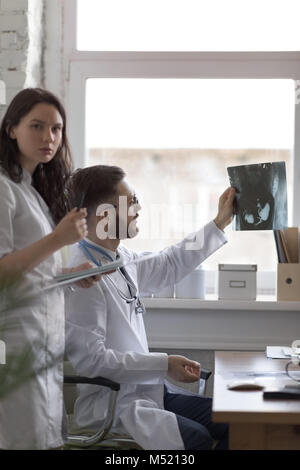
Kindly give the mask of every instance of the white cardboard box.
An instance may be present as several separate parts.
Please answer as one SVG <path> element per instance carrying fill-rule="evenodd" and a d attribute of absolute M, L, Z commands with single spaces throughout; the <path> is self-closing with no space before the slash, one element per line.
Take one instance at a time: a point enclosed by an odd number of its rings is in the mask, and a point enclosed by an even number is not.
<path fill-rule="evenodd" d="M 245 300 L 256 300 L 257 270 L 257 265 L 233 264 L 219 264 L 218 291 L 219 299 L 226 300 L 232 299 Z"/>

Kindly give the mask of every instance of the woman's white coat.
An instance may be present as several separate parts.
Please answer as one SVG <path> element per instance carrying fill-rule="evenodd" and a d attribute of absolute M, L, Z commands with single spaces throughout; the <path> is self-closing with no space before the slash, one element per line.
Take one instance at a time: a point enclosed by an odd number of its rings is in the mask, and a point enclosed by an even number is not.
<path fill-rule="evenodd" d="M 21 386 L 0 400 L 0 449 L 46 449 L 62 446 L 63 378 L 64 335 L 64 294 L 62 290 L 51 290 L 8 310 L 0 312 L 0 318 L 2 327 L 0 339 L 6 342 L 7 364 L 0 367 L 7 368 L 11 365 L 10 359 L 12 355 L 22 358 L 24 351 L 29 350 L 36 359 L 31 365 L 35 371 L 40 368 L 44 369 L 30 380 L 24 381 Z M 0 258 L 14 251 L 23 249 L 53 231 L 53 222 L 47 205 L 31 184 L 31 175 L 24 169 L 22 183 L 15 183 L 2 173 L 0 173 Z M 21 298 L 31 289 L 40 286 L 48 279 L 61 272 L 61 256 L 58 252 L 48 258 L 27 274 L 19 289 L 15 291 L 15 296 Z"/>

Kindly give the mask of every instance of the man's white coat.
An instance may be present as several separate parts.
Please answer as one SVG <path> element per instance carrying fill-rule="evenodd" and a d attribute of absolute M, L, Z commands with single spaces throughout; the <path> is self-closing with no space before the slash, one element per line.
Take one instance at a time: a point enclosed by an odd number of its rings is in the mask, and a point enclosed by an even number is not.
<path fill-rule="evenodd" d="M 165 410 L 163 405 L 164 385 L 168 369 L 168 356 L 164 353 L 149 353 L 144 323 L 143 315 L 135 313 L 134 303 L 128 304 L 121 297 L 109 278 L 129 297 L 128 287 L 120 272 L 117 271 L 108 276 L 103 276 L 96 286 L 89 289 L 79 289 L 66 295 L 66 344 L 68 356 L 77 374 L 91 377 L 102 376 L 121 383 L 113 429 L 117 432 L 129 434 L 145 449 L 184 449 L 175 414 Z M 223 233 L 213 222 L 211 222 L 191 237 L 158 253 L 154 258 L 127 267 L 127 272 L 141 293 L 155 293 L 167 286 L 178 282 L 227 241 Z M 75 407 L 75 416 L 77 424 L 82 427 L 97 428 L 106 415 L 108 402 L 108 389 L 92 385 L 81 385 Z M 75 266 L 88 260 L 77 244 L 73 249 L 73 253 L 69 265 Z M 118 252 L 125 260 L 141 256 L 120 245 Z M 186 243 L 200 244 L 196 250 L 186 250 Z M 93 249 L 92 255 L 103 262 L 105 258 Z"/>

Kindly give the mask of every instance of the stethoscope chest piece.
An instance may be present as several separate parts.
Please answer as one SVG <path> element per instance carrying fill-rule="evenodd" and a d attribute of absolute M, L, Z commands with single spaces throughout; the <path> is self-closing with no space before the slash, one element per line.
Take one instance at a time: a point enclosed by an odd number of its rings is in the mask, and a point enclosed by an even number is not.
<path fill-rule="evenodd" d="M 144 315 L 146 312 L 145 306 L 144 306 L 143 302 L 140 301 L 139 297 L 138 297 L 136 302 L 135 309 L 136 314 L 140 314 Z"/>

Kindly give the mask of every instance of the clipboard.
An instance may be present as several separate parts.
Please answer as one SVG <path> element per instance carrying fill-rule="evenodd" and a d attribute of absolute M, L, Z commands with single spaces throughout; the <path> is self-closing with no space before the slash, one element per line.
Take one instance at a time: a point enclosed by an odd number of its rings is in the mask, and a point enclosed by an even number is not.
<path fill-rule="evenodd" d="M 96 275 L 100 274 L 104 274 L 111 271 L 114 271 L 123 266 L 124 264 L 121 258 L 113 262 L 108 263 L 100 267 L 97 267 L 86 270 L 72 272 L 55 276 L 53 279 L 54 282 L 45 287 L 44 290 L 48 290 L 57 287 L 63 287 L 83 279 Z"/>
<path fill-rule="evenodd" d="M 114 261 L 97 267 L 86 270 L 71 272 L 65 274 L 61 274 L 54 277 L 49 283 L 49 284 L 43 287 L 43 290 L 51 290 L 49 289 L 64 287 L 86 278 L 96 275 L 101 274 L 105 274 L 109 272 L 113 271 L 131 264 L 138 264 L 144 262 L 157 256 L 157 253 L 153 253 L 146 255 L 142 256 L 129 260 L 125 260 L 121 257 Z"/>

